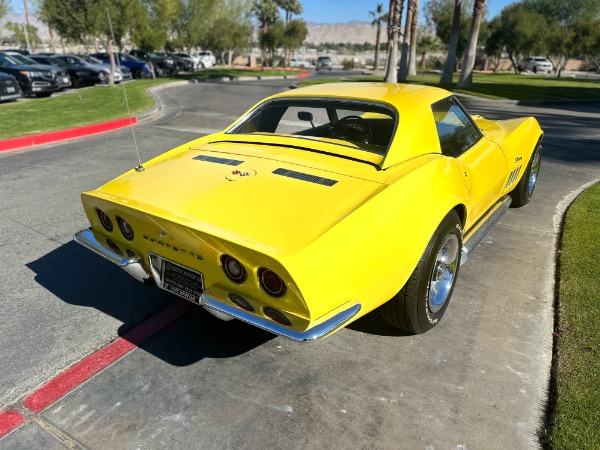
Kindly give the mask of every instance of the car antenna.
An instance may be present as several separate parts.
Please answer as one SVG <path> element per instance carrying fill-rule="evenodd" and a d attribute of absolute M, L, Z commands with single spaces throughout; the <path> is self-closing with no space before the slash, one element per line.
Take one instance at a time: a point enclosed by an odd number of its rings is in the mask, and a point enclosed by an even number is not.
<path fill-rule="evenodd" d="M 141 172 L 145 170 L 142 164 L 141 160 L 138 146 L 135 133 L 133 119 L 130 109 L 126 92 L 124 79 L 121 83 L 123 90 L 124 96 L 130 123 L 130 127 L 132 134 L 133 139 L 138 161 L 138 166 L 134 168 L 137 172 Z M 111 34 L 112 42 L 116 43 L 115 37 L 110 14 L 108 7 L 106 7 L 106 12 L 108 20 L 110 30 Z M 120 71 L 121 69 L 120 58 L 116 56 L 117 65 Z M 114 51 L 113 56 L 114 58 Z"/>

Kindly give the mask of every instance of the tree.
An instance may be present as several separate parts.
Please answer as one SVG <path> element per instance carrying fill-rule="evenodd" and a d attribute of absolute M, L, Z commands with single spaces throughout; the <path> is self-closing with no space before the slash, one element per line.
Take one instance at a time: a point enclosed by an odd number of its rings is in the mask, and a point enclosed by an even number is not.
<path fill-rule="evenodd" d="M 597 18 L 600 13 L 600 0 L 522 0 L 522 5 L 529 10 L 537 13 L 545 17 L 548 22 L 556 22 L 560 25 L 567 25 L 581 19 L 592 17 Z"/>
<path fill-rule="evenodd" d="M 411 36 L 410 51 L 408 65 L 408 76 L 416 76 L 416 64 L 417 48 L 418 24 L 419 0 L 414 0 L 415 5 L 411 23 Z"/>
<path fill-rule="evenodd" d="M 261 34 L 260 41 L 261 48 L 265 53 L 266 57 L 263 61 L 263 66 L 268 65 L 272 67 L 276 66 L 276 62 L 277 50 L 284 45 L 284 26 L 281 21 L 277 21 L 270 26 L 267 32 Z"/>
<path fill-rule="evenodd" d="M 177 45 L 183 47 L 186 51 L 190 51 L 195 47 L 206 47 L 209 32 L 217 15 L 218 0 L 178 0 L 178 4 L 177 9 L 179 12 L 176 18 L 171 25 L 172 29 L 172 33 L 176 39 Z"/>
<path fill-rule="evenodd" d="M 43 15 L 48 21 L 48 25 L 57 31 L 62 38 L 83 43 L 89 36 L 98 39 L 107 50 L 111 65 L 111 74 L 109 78 L 109 83 L 113 84 L 115 65 L 113 51 L 113 44 L 121 48 L 124 35 L 131 33 L 137 18 L 143 15 L 143 9 L 139 0 L 44 0 L 39 4 Z M 110 14 L 115 38 L 113 43 L 111 30 L 107 16 L 107 10 Z"/>
<path fill-rule="evenodd" d="M 375 48 L 374 65 L 373 69 L 374 71 L 378 69 L 380 48 L 381 23 L 385 20 L 386 14 L 383 8 L 383 4 L 379 3 L 377 6 L 375 11 L 369 11 L 369 14 L 372 19 L 372 25 L 376 27 L 376 41 Z"/>
<path fill-rule="evenodd" d="M 297 49 L 302 45 L 308 34 L 308 30 L 305 22 L 301 20 L 289 20 L 284 27 L 283 45 L 285 52 L 284 59 L 285 57 L 285 65 L 289 66 L 290 62 L 289 59 L 293 51 Z"/>
<path fill-rule="evenodd" d="M 168 39 L 168 33 L 173 28 L 173 24 L 178 16 L 180 3 L 176 0 L 140 0 L 143 13 L 136 21 L 131 38 L 136 47 L 145 51 L 153 51 L 159 49 L 163 49 Z"/>
<path fill-rule="evenodd" d="M 403 0 L 390 0 L 388 27 L 388 53 L 385 82 L 390 83 L 397 83 L 397 72 L 396 68 L 397 64 L 397 53 L 399 38 L 399 32 L 404 2 Z"/>
<path fill-rule="evenodd" d="M 398 80 L 405 81 L 408 73 L 409 43 L 412 39 L 411 36 L 413 16 L 415 12 L 415 0 L 408 0 L 407 14 L 405 20 L 405 28 L 402 47 L 401 58 L 397 76 Z"/>
<path fill-rule="evenodd" d="M 240 49 L 249 47 L 252 34 L 251 15 L 251 4 L 244 0 L 228 0 L 217 4 L 216 16 L 206 40 L 206 46 L 219 53 L 224 64 L 231 65 L 234 53 Z"/>
<path fill-rule="evenodd" d="M 275 0 L 276 4 L 285 11 L 285 23 L 286 25 L 292 20 L 293 14 L 299 15 L 302 14 L 303 10 L 302 6 L 299 0 Z"/>
<path fill-rule="evenodd" d="M 447 41 L 448 47 L 448 54 L 446 57 L 446 62 L 444 65 L 444 70 L 440 79 L 440 84 L 448 84 L 452 83 L 452 77 L 456 64 L 456 58 L 459 53 L 459 47 L 462 12 L 462 0 L 454 0 L 454 11 L 452 14 L 452 24 L 450 34 Z M 444 42 L 438 29 L 442 27 L 445 20 L 443 22 L 441 12 L 433 10 L 428 10 L 436 25 L 437 36 Z M 432 3 L 428 4 L 430 8 L 433 3 Z"/>
<path fill-rule="evenodd" d="M 42 43 L 42 41 L 38 34 L 38 28 L 32 25 L 28 26 L 22 23 L 7 22 L 5 25 L 6 30 L 9 31 L 10 35 L 12 41 L 18 43 L 18 46 L 22 48 L 27 48 L 27 40 L 33 49 L 34 48 Z M 25 27 L 27 27 L 27 36 L 26 38 L 25 31 Z"/>
<path fill-rule="evenodd" d="M 424 68 L 426 59 L 428 53 L 439 49 L 439 43 L 434 36 L 427 34 L 419 34 L 417 41 L 417 53 L 420 57 L 420 60 L 418 66 L 420 70 Z"/>
<path fill-rule="evenodd" d="M 473 11 L 473 17 L 469 34 L 469 37 L 459 80 L 457 84 L 458 88 L 468 89 L 472 87 L 472 74 L 474 66 L 481 23 L 485 10 L 487 0 L 475 0 Z"/>
<path fill-rule="evenodd" d="M 260 35 L 259 39 L 261 47 L 262 58 L 262 66 L 266 65 L 267 54 L 269 50 L 268 46 L 271 46 L 278 42 L 279 36 L 278 31 L 271 36 L 264 37 L 268 33 L 271 26 L 279 20 L 279 14 L 278 7 L 274 0 L 254 0 L 252 8 L 252 13 L 259 22 Z M 283 42 L 283 38 L 281 35 L 281 41 L 278 46 Z M 282 30 L 280 34 L 284 34 Z"/>
<path fill-rule="evenodd" d="M 600 19 L 582 19 L 571 24 L 571 30 L 573 34 L 572 39 L 574 50 L 578 56 L 588 61 L 595 66 L 596 70 L 600 70 Z"/>
<path fill-rule="evenodd" d="M 505 51 L 512 63 L 515 73 L 518 73 L 518 61 L 528 55 L 546 52 L 546 35 L 548 31 L 548 25 L 544 17 L 516 2 L 504 8 L 499 15 L 490 22 L 490 29 L 491 33 L 486 42 L 485 50 L 487 55 L 494 55 L 498 59 Z"/>

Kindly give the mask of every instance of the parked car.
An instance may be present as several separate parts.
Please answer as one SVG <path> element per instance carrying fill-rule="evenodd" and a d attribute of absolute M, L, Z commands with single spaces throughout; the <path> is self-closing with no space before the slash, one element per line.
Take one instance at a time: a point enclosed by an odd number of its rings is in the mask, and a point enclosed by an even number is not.
<path fill-rule="evenodd" d="M 196 69 L 201 68 L 200 63 L 200 57 L 196 55 L 192 55 L 191 53 L 179 52 L 174 52 L 173 55 L 184 59 L 192 62 L 193 66 L 193 70 L 198 70 Z"/>
<path fill-rule="evenodd" d="M 91 67 L 96 68 L 102 71 L 105 71 L 108 77 L 110 69 L 110 63 L 104 63 L 100 60 L 89 55 L 80 56 L 72 55 L 67 56 L 73 56 L 82 60 Z M 117 84 L 122 81 L 127 81 L 133 79 L 132 73 L 130 69 L 123 65 L 116 65 L 115 70 L 114 80 Z"/>
<path fill-rule="evenodd" d="M 66 69 L 56 64 L 50 63 L 51 64 L 42 63 L 32 58 L 32 55 L 24 55 L 20 53 L 6 51 L 5 54 L 9 55 L 14 59 L 23 64 L 46 66 L 50 68 L 55 76 L 59 85 L 59 90 L 61 90 L 72 86 L 72 81 L 68 72 Z"/>
<path fill-rule="evenodd" d="M 31 55 L 30 58 L 35 61 L 41 64 L 58 66 L 67 71 L 70 77 L 72 85 L 75 88 L 92 86 L 98 83 L 107 81 L 101 77 L 101 72 L 95 69 L 78 64 L 70 64 L 64 59 L 51 56 Z"/>
<path fill-rule="evenodd" d="M 519 72 L 526 71 L 531 71 L 534 73 L 551 73 L 553 70 L 553 66 L 550 60 L 545 57 L 539 56 L 525 58 L 519 62 L 517 68 Z"/>
<path fill-rule="evenodd" d="M 297 58 L 291 58 L 290 62 L 290 66 L 293 68 L 309 68 L 312 66 L 310 62 L 305 60 L 295 59 Z"/>
<path fill-rule="evenodd" d="M 176 53 L 167 53 L 174 63 L 174 72 L 190 72 L 196 70 L 196 66 L 192 59 L 180 56 Z"/>
<path fill-rule="evenodd" d="M 123 53 L 115 52 L 114 54 L 117 62 L 119 62 L 122 67 L 128 67 L 131 71 L 133 78 L 138 79 L 152 77 L 152 73 L 147 63 L 139 59 L 134 56 Z M 91 54 L 90 56 L 101 61 L 103 63 L 108 64 L 110 63 L 108 54 L 105 52 Z"/>
<path fill-rule="evenodd" d="M 22 91 L 20 86 L 18 82 L 15 77 L 6 73 L 0 72 L 0 102 L 4 102 L 13 101 L 18 99 L 22 97 Z"/>
<path fill-rule="evenodd" d="M 328 56 L 319 56 L 316 62 L 316 70 L 322 70 L 327 69 L 330 71 L 332 70 L 332 66 L 333 64 L 331 58 Z"/>
<path fill-rule="evenodd" d="M 216 63 L 216 58 L 213 53 L 209 50 L 199 51 L 198 55 L 200 62 L 200 68 L 208 68 L 212 67 L 217 64 Z"/>
<path fill-rule="evenodd" d="M 156 76 L 163 76 L 171 74 L 175 71 L 174 60 L 169 56 L 163 53 L 153 52 L 147 52 L 140 50 L 134 50 L 136 49 L 130 51 L 130 55 L 132 55 L 139 59 L 147 62 L 149 61 L 153 66 Z"/>
<path fill-rule="evenodd" d="M 410 333 L 423 333 L 439 323 L 448 305 L 461 265 L 510 206 L 524 206 L 532 197 L 540 169 L 542 131 L 534 117 L 491 120 L 469 114 L 454 95 L 445 90 L 426 86 L 377 83 L 339 83 L 317 85 L 279 93 L 260 102 L 224 131 L 199 138 L 159 156 L 99 188 L 82 194 L 83 207 L 92 227 L 76 233 L 75 241 L 114 263 L 139 280 L 155 282 L 157 286 L 201 306 L 225 321 L 236 318 L 274 333 L 301 341 L 321 339 L 378 307 L 387 322 Z"/>
<path fill-rule="evenodd" d="M 13 56 L 0 52 L 0 72 L 7 73 L 15 77 L 25 95 L 31 95 L 39 97 L 46 97 L 59 90 L 60 88 L 56 73 L 50 67 L 36 64 L 25 64 L 16 60 Z"/>

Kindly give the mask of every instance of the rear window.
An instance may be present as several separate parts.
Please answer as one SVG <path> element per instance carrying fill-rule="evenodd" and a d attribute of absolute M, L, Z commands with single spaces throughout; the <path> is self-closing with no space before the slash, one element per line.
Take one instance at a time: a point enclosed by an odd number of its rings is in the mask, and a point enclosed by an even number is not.
<path fill-rule="evenodd" d="M 263 133 L 284 135 L 301 139 L 310 139 L 325 140 L 336 145 L 344 145 L 379 154 L 386 154 L 398 121 L 396 113 L 390 106 L 369 102 L 351 102 L 334 99 L 277 99 L 263 103 L 238 125 L 227 133 L 234 134 L 248 134 Z"/>

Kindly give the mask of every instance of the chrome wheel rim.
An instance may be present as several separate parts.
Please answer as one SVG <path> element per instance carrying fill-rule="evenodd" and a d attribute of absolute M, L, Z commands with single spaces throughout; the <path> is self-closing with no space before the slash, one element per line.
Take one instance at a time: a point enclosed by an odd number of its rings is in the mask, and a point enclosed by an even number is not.
<path fill-rule="evenodd" d="M 540 152 L 536 151 L 533 158 L 531 171 L 530 176 L 528 183 L 528 195 L 531 196 L 534 190 L 537 180 L 539 172 L 541 159 L 540 156 Z"/>
<path fill-rule="evenodd" d="M 458 264 L 460 247 L 458 237 L 454 234 L 450 234 L 444 240 L 436 256 L 430 283 L 429 296 L 428 302 L 430 311 L 434 313 L 438 312 L 444 305 L 448 299 L 455 280 Z"/>

